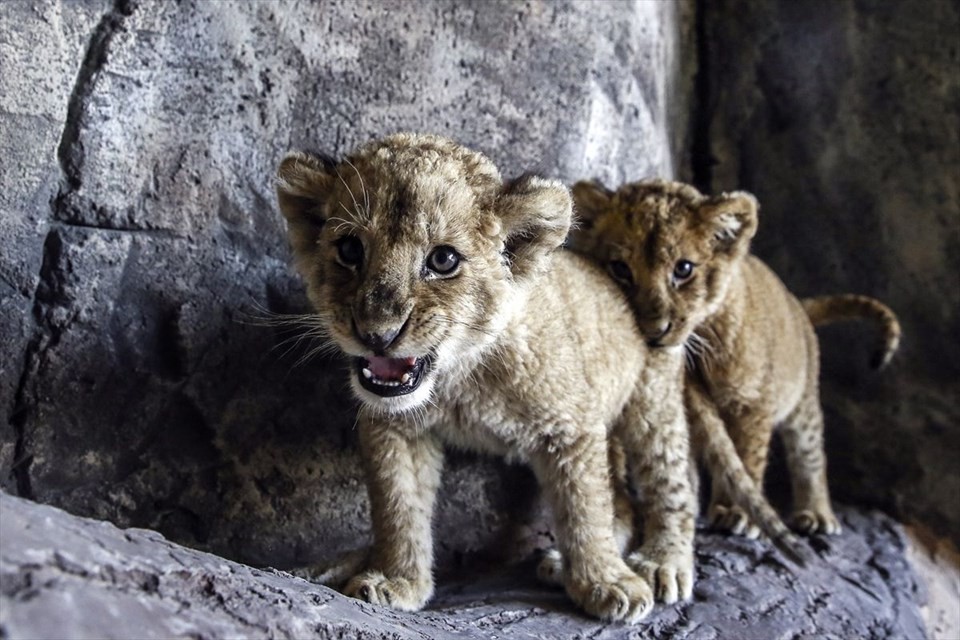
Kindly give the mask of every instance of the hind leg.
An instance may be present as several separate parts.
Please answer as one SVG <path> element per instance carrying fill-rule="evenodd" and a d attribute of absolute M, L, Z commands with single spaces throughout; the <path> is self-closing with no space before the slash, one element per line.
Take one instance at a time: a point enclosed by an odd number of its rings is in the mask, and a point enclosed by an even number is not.
<path fill-rule="evenodd" d="M 789 524 L 796 530 L 807 535 L 818 533 L 835 534 L 840 532 L 841 527 L 831 507 L 826 474 L 826 462 L 823 440 L 823 417 L 816 387 L 812 387 L 784 423 L 781 428 L 792 485 L 794 508 Z"/>
<path fill-rule="evenodd" d="M 740 414 L 733 420 L 728 420 L 729 432 L 737 452 L 743 462 L 747 472 L 758 488 L 763 486 L 763 479 L 767 463 L 770 440 L 772 433 L 772 422 L 766 413 L 757 411 Z M 713 482 L 711 500 L 708 510 L 708 518 L 711 526 L 753 539 L 759 538 L 760 528 L 751 521 L 744 510 L 736 505 L 719 482 Z"/>

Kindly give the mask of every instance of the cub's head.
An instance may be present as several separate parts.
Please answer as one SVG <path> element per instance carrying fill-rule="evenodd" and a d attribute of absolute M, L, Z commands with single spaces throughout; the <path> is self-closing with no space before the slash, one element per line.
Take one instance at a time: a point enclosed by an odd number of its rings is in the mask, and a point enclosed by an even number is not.
<path fill-rule="evenodd" d="M 496 167 L 484 156 L 436 136 L 400 134 L 369 144 L 339 162 L 295 151 L 286 156 L 279 167 L 277 182 L 279 205 L 286 219 L 297 268 L 305 280 L 309 296 L 328 335 L 351 360 L 352 387 L 363 403 L 389 411 L 404 411 L 428 402 L 434 386 L 449 377 L 464 373 L 493 342 L 549 260 L 548 255 L 562 243 L 569 228 L 573 204 L 563 184 L 529 176 L 504 184 Z"/>
<path fill-rule="evenodd" d="M 630 298 L 640 328 L 649 345 L 668 347 L 686 344 L 696 327 L 719 308 L 724 298 L 731 276 L 745 256 L 757 227 L 757 200 L 746 192 L 735 192 L 707 198 L 691 186 L 681 183 L 655 180 L 626 184 L 614 192 L 595 182 L 579 182 L 573 188 L 574 200 L 582 223 L 570 239 L 573 248 L 590 256 L 605 267 Z"/>

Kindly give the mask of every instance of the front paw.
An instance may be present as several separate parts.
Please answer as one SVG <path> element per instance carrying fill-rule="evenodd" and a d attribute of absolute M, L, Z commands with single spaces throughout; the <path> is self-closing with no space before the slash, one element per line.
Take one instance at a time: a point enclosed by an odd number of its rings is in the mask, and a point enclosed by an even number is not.
<path fill-rule="evenodd" d="M 790 522 L 791 528 L 800 533 L 807 535 L 820 534 L 835 535 L 841 533 L 842 527 L 830 508 L 818 511 L 810 509 L 796 511 L 792 516 Z"/>
<path fill-rule="evenodd" d="M 422 609 L 433 593 L 433 580 L 416 580 L 400 577 L 389 578 L 379 571 L 367 571 L 353 577 L 342 592 L 346 595 L 371 603 L 385 606 L 404 611 L 417 611 Z"/>
<path fill-rule="evenodd" d="M 744 536 L 750 539 L 756 539 L 760 537 L 761 532 L 758 526 L 754 524 L 744 510 L 734 505 L 712 504 L 708 511 L 708 521 L 713 528 Z"/>
<path fill-rule="evenodd" d="M 647 616 L 654 604 L 653 594 L 647 582 L 631 571 L 624 565 L 622 571 L 598 571 L 598 577 L 580 579 L 572 578 L 567 583 L 567 591 L 571 598 L 588 613 L 606 621 L 635 623 Z"/>
<path fill-rule="evenodd" d="M 653 585 L 657 600 L 666 604 L 672 604 L 680 600 L 688 600 L 692 597 L 694 578 L 694 555 L 692 549 L 665 550 L 642 548 L 627 555 L 626 563 L 651 585 Z"/>

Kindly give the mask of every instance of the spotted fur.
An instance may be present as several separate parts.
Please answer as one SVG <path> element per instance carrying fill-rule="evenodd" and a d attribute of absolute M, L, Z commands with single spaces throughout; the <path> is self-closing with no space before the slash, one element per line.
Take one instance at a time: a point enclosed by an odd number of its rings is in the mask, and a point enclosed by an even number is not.
<path fill-rule="evenodd" d="M 694 448 L 705 460 L 714 480 L 709 515 L 714 525 L 755 537 L 761 528 L 779 542 L 790 541 L 784 527 L 760 492 L 771 434 L 777 424 L 785 442 L 794 495 L 793 527 L 804 533 L 837 533 L 841 529 L 829 501 L 823 445 L 823 420 L 818 391 L 819 349 L 808 310 L 817 322 L 871 314 L 882 321 L 887 338 L 881 359 L 886 361 L 895 349 L 900 330 L 891 311 L 876 301 L 862 297 L 836 297 L 800 303 L 759 259 L 749 254 L 749 243 L 756 231 L 758 205 L 754 196 L 741 191 L 710 197 L 683 183 L 656 180 L 625 184 L 613 192 L 594 182 L 580 182 L 573 188 L 575 203 L 585 222 L 572 236 L 572 245 L 607 267 L 631 299 L 637 323 L 650 345 L 665 348 L 682 344 L 687 351 L 686 401 L 691 420 Z"/>

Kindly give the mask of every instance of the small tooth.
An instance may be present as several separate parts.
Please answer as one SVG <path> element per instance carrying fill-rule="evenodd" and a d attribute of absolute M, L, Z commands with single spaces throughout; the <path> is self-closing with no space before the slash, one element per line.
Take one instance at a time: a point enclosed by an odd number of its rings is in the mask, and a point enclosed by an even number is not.
<path fill-rule="evenodd" d="M 409 373 L 405 373 L 401 378 L 401 383 L 403 384 L 407 384 L 410 380 L 411 377 Z"/>
<path fill-rule="evenodd" d="M 367 368 L 363 368 L 362 370 L 362 374 L 363 374 L 365 378 L 370 379 L 372 378 L 372 372 Z"/>

